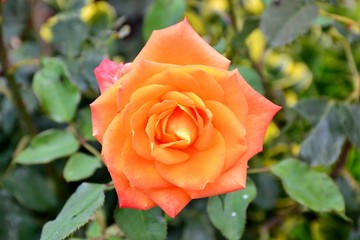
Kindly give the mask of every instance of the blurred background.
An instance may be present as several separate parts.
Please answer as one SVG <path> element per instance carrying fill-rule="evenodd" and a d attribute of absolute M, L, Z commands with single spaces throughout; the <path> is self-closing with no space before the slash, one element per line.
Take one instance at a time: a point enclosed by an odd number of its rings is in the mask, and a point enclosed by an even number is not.
<path fill-rule="evenodd" d="M 131 62 L 143 47 L 153 30 L 169 26 L 187 18 L 197 33 L 219 52 L 231 60 L 231 69 L 237 68 L 252 87 L 283 108 L 270 125 L 266 136 L 264 150 L 250 161 L 249 184 L 256 192 L 243 211 L 244 219 L 239 219 L 239 234 L 229 235 L 215 223 L 207 199 L 193 200 L 177 218 L 171 219 L 159 214 L 166 223 L 167 239 L 324 239 L 360 239 L 360 107 L 359 103 L 360 85 L 360 1 L 355 0 L 156 0 L 3 0 L 1 4 L 0 71 L 0 240 L 39 239 L 45 223 L 56 218 L 66 202 L 82 182 L 107 184 L 111 179 L 100 159 L 101 147 L 92 136 L 89 104 L 100 94 L 93 71 L 104 57 L 119 62 Z M 114 189 L 105 190 L 105 205 L 99 204 L 89 220 L 81 222 L 80 228 L 71 234 L 70 239 L 133 239 L 116 219 L 117 198 Z M 315 189 L 325 189 L 328 185 L 299 177 L 288 185 L 284 184 L 292 173 L 279 173 L 270 169 L 275 164 L 287 158 L 296 158 L 306 163 L 311 173 L 322 174 L 337 187 L 326 196 Z M 318 200 L 317 205 L 327 204 L 327 199 L 341 199 L 325 211 L 311 204 Z M 303 201 L 308 190 L 319 194 L 315 200 Z M 302 184 L 298 192 L 291 191 Z"/>

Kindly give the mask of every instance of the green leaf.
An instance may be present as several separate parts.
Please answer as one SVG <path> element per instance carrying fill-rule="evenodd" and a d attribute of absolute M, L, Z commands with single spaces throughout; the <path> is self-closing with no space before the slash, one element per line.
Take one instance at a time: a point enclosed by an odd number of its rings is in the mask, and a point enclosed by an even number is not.
<path fill-rule="evenodd" d="M 121 208 L 115 210 L 115 214 L 114 216 L 116 222 L 129 240 L 135 240 L 139 239 L 144 240 L 162 240 L 166 239 L 166 234 L 167 228 L 165 219 L 162 215 L 162 211 L 158 208 L 154 208 L 146 211 L 142 210 L 138 210 Z"/>
<path fill-rule="evenodd" d="M 239 239 L 243 234 L 246 221 L 246 212 L 247 208 L 251 201 L 255 199 L 257 193 L 256 188 L 252 181 L 248 179 L 247 183 L 247 187 L 243 190 L 238 191 L 226 194 L 223 196 L 217 196 L 209 198 L 207 207 L 207 211 L 211 221 L 217 229 L 218 228 L 225 237 L 231 240 L 235 239 Z"/>
<path fill-rule="evenodd" d="M 74 84 L 70 80 L 64 64 L 61 60 L 49 58 L 42 61 L 42 68 L 35 74 L 32 85 L 34 91 L 41 104 L 42 109 L 47 113 L 48 117 L 57 122 L 63 123 L 64 122 L 68 122 L 73 119 L 78 104 L 80 100 L 80 93 Z"/>
<path fill-rule="evenodd" d="M 17 168 L 13 174 L 8 176 L 3 180 L 5 188 L 13 195 L 20 204 L 28 208 L 41 212 L 45 212 L 55 208 L 57 204 L 57 200 L 56 196 L 47 183 L 44 177 L 43 177 L 37 172 L 28 168 Z"/>
<path fill-rule="evenodd" d="M 32 139 L 29 146 L 22 151 L 16 158 L 16 162 L 22 164 L 42 164 L 47 163 L 56 159 L 70 155 L 75 152 L 76 152 L 79 147 L 79 143 L 75 137 L 71 133 L 61 130 L 49 129 L 39 134 Z"/>
<path fill-rule="evenodd" d="M 341 152 L 345 139 L 343 128 L 340 121 L 341 117 L 339 116 L 340 112 L 338 111 L 336 107 L 332 106 L 329 110 L 311 132 L 309 136 L 305 139 L 301 146 L 300 153 L 300 158 L 304 160 L 312 165 L 319 165 L 328 166 L 334 163 L 338 158 Z"/>
<path fill-rule="evenodd" d="M 316 18 L 318 14 L 318 7 L 312 3 L 304 0 L 293 0 L 289 1 L 283 0 L 273 0 L 266 8 L 261 18 L 260 26 L 262 30 L 266 36 L 270 44 L 275 47 L 283 45 L 292 41 L 297 37 L 307 31 L 311 24 Z"/>
<path fill-rule="evenodd" d="M 145 41 L 149 38 L 153 30 L 161 29 L 167 27 L 176 23 L 180 21 L 184 16 L 185 11 L 186 7 L 186 4 L 184 0 L 155 0 L 150 6 L 145 16 L 143 28 L 143 34 Z"/>
<path fill-rule="evenodd" d="M 63 174 L 66 181 L 68 182 L 81 180 L 91 176 L 95 171 L 96 169 L 102 167 L 101 160 L 96 157 L 90 156 L 86 154 L 81 153 L 77 153 L 70 157 L 70 158 L 65 165 Z"/>
<path fill-rule="evenodd" d="M 328 100 L 322 99 L 317 99 L 313 98 L 315 99 L 305 99 L 300 101 L 294 106 L 294 110 L 296 111 L 303 117 L 312 125 L 316 125 L 324 115 L 325 112 L 329 109 L 330 105 Z"/>
<path fill-rule="evenodd" d="M 47 222 L 44 226 L 42 230 L 41 236 L 41 240 L 59 240 L 64 239 L 76 230 L 87 222 L 97 209 L 103 205 L 105 196 L 104 193 L 105 185 L 86 183 L 82 183 L 77 189 L 73 195 L 68 199 L 63 208 L 55 220 Z"/>
<path fill-rule="evenodd" d="M 245 80 L 249 83 L 249 85 L 253 88 L 258 92 L 263 95 L 264 95 L 265 91 L 260 77 L 256 71 L 254 69 L 242 66 L 238 67 L 238 69 Z"/>
<path fill-rule="evenodd" d="M 61 53 L 70 58 L 73 58 L 79 55 L 82 48 L 82 45 L 88 36 L 88 30 L 85 24 L 81 21 L 77 15 L 61 18 L 59 22 L 55 24 L 52 30 L 53 34 L 53 44 L 58 47 Z"/>
<path fill-rule="evenodd" d="M 338 188 L 331 178 L 326 174 L 311 169 L 303 162 L 293 159 L 287 159 L 273 165 L 271 169 L 273 173 L 281 179 L 285 190 L 291 198 L 292 198 L 303 205 L 315 211 L 323 212 L 334 211 L 344 211 L 344 200 Z"/>
<path fill-rule="evenodd" d="M 346 103 L 342 103 L 344 104 L 337 105 L 336 108 L 338 112 L 338 114 L 339 120 L 343 128 L 346 135 L 355 146 L 360 150 L 360 120 L 359 122 L 360 116 L 360 105 L 350 105 Z"/>
<path fill-rule="evenodd" d="M 79 111 L 77 119 L 77 128 L 78 128 L 81 135 L 84 139 L 90 141 L 95 140 L 92 133 L 92 127 L 91 116 L 91 112 L 89 107 L 84 107 L 86 108 L 83 108 Z"/>

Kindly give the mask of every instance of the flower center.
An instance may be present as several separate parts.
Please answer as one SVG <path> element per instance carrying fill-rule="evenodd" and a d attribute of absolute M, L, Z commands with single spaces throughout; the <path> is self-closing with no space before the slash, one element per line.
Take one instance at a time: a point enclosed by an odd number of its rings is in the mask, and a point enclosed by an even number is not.
<path fill-rule="evenodd" d="M 194 142 L 197 136 L 197 127 L 192 116 L 190 116 L 188 112 L 183 111 L 180 107 L 176 107 L 174 110 L 158 122 L 156 133 L 156 138 L 160 144 L 164 147 L 172 146 L 170 147 L 175 148 L 181 149 L 187 147 Z"/>

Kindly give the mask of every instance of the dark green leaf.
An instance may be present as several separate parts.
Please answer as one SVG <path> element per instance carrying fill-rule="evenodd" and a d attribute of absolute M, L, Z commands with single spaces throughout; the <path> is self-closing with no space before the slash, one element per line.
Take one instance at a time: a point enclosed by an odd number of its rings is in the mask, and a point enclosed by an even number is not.
<path fill-rule="evenodd" d="M 312 3 L 310 3 L 304 0 L 273 0 L 266 8 L 262 16 L 260 25 L 262 30 L 268 39 L 270 44 L 273 46 L 278 46 L 283 45 L 290 42 L 300 35 L 306 32 L 309 28 L 311 24 L 316 18 L 318 14 L 318 7 Z"/>
<path fill-rule="evenodd" d="M 57 204 L 57 200 L 56 196 L 47 183 L 45 179 L 38 173 L 28 168 L 19 168 L 11 175 L 7 176 L 4 180 L 4 185 L 7 190 L 15 197 L 20 204 L 26 207 L 37 211 L 44 212 L 53 209 Z"/>
<path fill-rule="evenodd" d="M 320 121 L 321 117 L 323 117 L 324 113 L 329 109 L 330 105 L 328 100 L 322 99 L 305 99 L 300 101 L 294 106 L 294 110 L 295 110 L 303 116 L 311 125 L 315 125 Z"/>
<path fill-rule="evenodd" d="M 282 161 L 279 163 L 272 166 L 272 172 L 282 180 L 284 188 L 291 198 L 315 211 L 323 212 L 332 211 L 344 211 L 344 200 L 339 190 L 336 185 L 330 177 L 324 173 L 321 173 L 311 169 L 303 162 L 293 159 L 288 159 Z"/>
<path fill-rule="evenodd" d="M 151 34 L 153 30 L 161 29 L 167 27 L 176 23 L 180 21 L 184 16 L 186 5 L 184 0 L 156 0 L 150 5 L 145 17 L 143 28 L 143 35 L 146 41 Z"/>
<path fill-rule="evenodd" d="M 360 105 L 354 105 L 350 106 L 349 104 L 345 103 L 336 106 L 338 113 L 339 120 L 342 125 L 347 136 L 354 145 L 360 150 Z"/>
<path fill-rule="evenodd" d="M 275 207 L 276 202 L 278 197 L 279 197 L 279 184 L 276 178 L 273 174 L 267 173 L 264 173 L 260 174 L 254 174 L 254 176 L 251 176 L 256 186 L 257 190 L 257 195 L 253 203 L 254 204 L 259 207 L 265 210 L 269 210 Z"/>
<path fill-rule="evenodd" d="M 41 104 L 41 106 L 51 119 L 57 122 L 67 122 L 71 120 L 74 116 L 77 106 L 80 100 L 80 94 L 78 90 L 74 84 L 69 80 L 68 74 L 64 64 L 61 60 L 57 59 L 46 59 L 42 61 L 43 68 L 38 71 L 35 75 L 33 81 L 33 89 Z"/>
<path fill-rule="evenodd" d="M 211 221 L 215 227 L 219 229 L 224 236 L 230 240 L 239 239 L 243 234 L 246 221 L 246 212 L 247 208 L 251 201 L 255 199 L 256 195 L 256 190 L 255 186 L 252 181 L 248 180 L 246 189 L 226 194 L 223 197 L 217 196 L 209 198 L 207 207 L 207 211 L 209 215 Z"/>
<path fill-rule="evenodd" d="M 310 134 L 304 141 L 301 146 L 300 153 L 300 157 L 312 165 L 319 165 L 328 166 L 334 163 L 338 158 L 341 152 L 343 145 L 345 141 L 345 136 L 343 132 L 343 127 L 341 126 L 339 113 L 336 107 L 332 106 L 329 110 L 323 117 Z"/>
<path fill-rule="evenodd" d="M 264 95 L 265 90 L 260 77 L 259 75 L 254 69 L 242 66 L 238 67 L 238 69 L 243 77 L 249 84 L 252 87 L 258 92 L 263 95 Z"/>
<path fill-rule="evenodd" d="M 26 211 L 18 206 L 13 200 L 6 190 L 0 188 L 0 220 L 1 224 L 0 231 L 0 239 L 7 240 L 38 239 L 37 232 L 40 227 L 35 219 Z"/>
<path fill-rule="evenodd" d="M 46 223 L 42 230 L 41 236 L 41 240 L 59 240 L 64 239 L 77 229 L 86 223 L 94 213 L 97 209 L 103 205 L 105 196 L 104 193 L 105 185 L 86 183 L 82 183 L 78 188 L 74 194 L 68 199 L 63 208 L 55 220 Z"/>
<path fill-rule="evenodd" d="M 102 167 L 101 160 L 96 157 L 91 156 L 81 153 L 76 153 L 68 160 L 64 168 L 64 170 L 63 174 L 66 181 L 68 182 L 81 180 L 91 176 L 95 171 L 96 169 Z"/>
<path fill-rule="evenodd" d="M 154 208 L 146 211 L 122 208 L 120 209 L 116 209 L 114 217 L 116 222 L 129 240 L 135 240 L 139 239 L 144 240 L 166 240 L 166 221 L 162 215 L 162 211 L 158 208 Z"/>
<path fill-rule="evenodd" d="M 29 146 L 16 157 L 16 162 L 22 164 L 40 164 L 47 163 L 56 159 L 70 155 L 76 151 L 79 147 L 79 143 L 75 137 L 72 134 L 62 130 L 49 129 L 39 134 L 32 139 Z"/>
<path fill-rule="evenodd" d="M 66 56 L 71 58 L 79 55 L 82 47 L 83 42 L 85 41 L 88 36 L 88 30 L 86 26 L 77 16 L 72 17 L 63 18 L 52 28 L 53 34 L 53 44 L 59 48 L 60 52 Z"/>
<path fill-rule="evenodd" d="M 215 240 L 215 232 L 209 220 L 205 214 L 195 216 L 190 219 L 186 221 L 186 225 L 183 231 L 181 239 L 182 240 L 194 239 L 199 240 Z"/>

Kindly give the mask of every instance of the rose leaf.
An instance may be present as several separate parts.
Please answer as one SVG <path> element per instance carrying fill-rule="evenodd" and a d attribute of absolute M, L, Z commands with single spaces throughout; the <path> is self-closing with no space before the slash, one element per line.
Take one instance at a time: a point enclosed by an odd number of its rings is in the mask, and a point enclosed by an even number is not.
<path fill-rule="evenodd" d="M 50 129 L 39 134 L 32 139 L 28 147 L 25 148 L 16 158 L 16 162 L 22 164 L 42 164 L 50 162 L 58 158 L 64 157 L 76 152 L 79 147 L 79 143 L 75 137 L 70 133 L 62 130 Z"/>
<path fill-rule="evenodd" d="M 246 220 L 246 212 L 247 208 L 251 201 L 255 199 L 257 192 L 256 188 L 253 182 L 248 178 L 246 188 L 242 190 L 226 194 L 223 196 L 217 196 L 209 198 L 207 207 L 207 211 L 211 221 L 215 227 L 219 229 L 221 232 L 227 239 L 232 240 L 240 239 L 244 231 Z"/>
<path fill-rule="evenodd" d="M 114 214 L 116 222 L 129 240 L 134 240 L 138 239 L 147 240 L 162 240 L 166 239 L 167 225 L 164 217 L 163 217 L 159 208 L 153 208 L 147 211 L 122 208 L 118 208 L 120 209 L 116 209 Z"/>
<path fill-rule="evenodd" d="M 65 165 L 63 173 L 64 177 L 67 182 L 78 181 L 86 178 L 91 176 L 95 171 L 96 169 L 101 167 L 101 160 L 96 157 L 90 156 L 86 154 L 81 153 L 77 153 L 73 155 L 72 155 Z"/>
<path fill-rule="evenodd" d="M 295 159 L 286 159 L 272 166 L 271 171 L 281 179 L 285 190 L 291 198 L 303 205 L 315 211 L 322 212 L 337 211 L 339 212 L 344 210 L 344 200 L 337 186 L 327 174 L 315 171 L 309 168 L 306 163 L 300 161 Z"/>
<path fill-rule="evenodd" d="M 104 193 L 105 185 L 96 184 L 88 183 L 82 183 L 77 189 L 73 195 L 68 199 L 63 208 L 55 220 L 47 222 L 43 227 L 40 240 L 59 240 L 64 239 L 80 227 L 87 223 L 96 210 L 103 205 L 105 197 Z"/>

